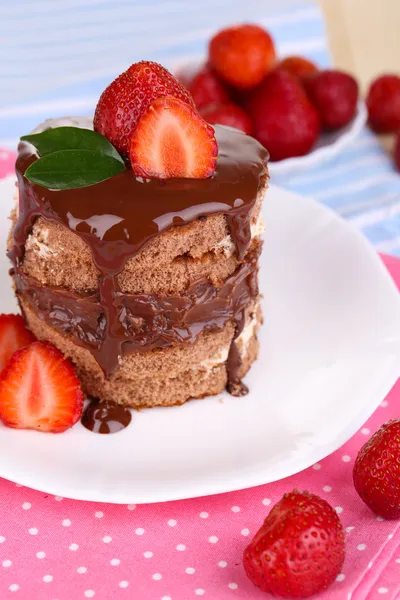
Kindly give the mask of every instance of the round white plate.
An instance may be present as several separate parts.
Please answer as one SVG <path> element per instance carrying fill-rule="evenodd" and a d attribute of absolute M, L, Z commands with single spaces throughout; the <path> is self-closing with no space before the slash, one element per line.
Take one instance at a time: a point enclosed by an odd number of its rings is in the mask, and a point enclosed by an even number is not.
<path fill-rule="evenodd" d="M 264 295 L 265 322 L 260 335 L 261 353 L 246 379 L 251 392 L 244 398 L 235 398 L 226 394 L 190 402 L 181 407 L 149 409 L 134 413 L 131 425 L 120 433 L 106 436 L 90 433 L 79 424 L 65 433 L 56 435 L 0 427 L 0 476 L 36 489 L 70 498 L 121 503 L 146 503 L 193 497 L 229 491 L 274 481 L 302 470 L 329 454 L 350 438 L 372 413 L 393 385 L 400 372 L 400 300 L 395 286 L 374 250 L 361 235 L 324 206 L 273 186 L 267 195 L 264 210 L 266 229 L 264 250 L 261 260 L 261 290 Z M 8 262 L 3 256 L 0 263 L 1 298 L 0 312 L 16 310 L 8 275 Z M 0 186 L 0 236 L 4 245 L 9 224 L 7 216 L 11 203 L 12 184 L 10 180 Z"/>
<path fill-rule="evenodd" d="M 270 174 L 274 177 L 279 177 L 282 182 L 281 176 L 292 176 L 308 170 L 332 159 L 340 153 L 359 135 L 366 123 L 368 115 L 366 107 L 364 102 L 361 100 L 358 102 L 356 114 L 349 124 L 337 131 L 328 133 L 323 132 L 311 152 L 304 156 L 300 157 L 294 157 L 279 161 L 269 161 L 269 168 Z M 198 71 L 203 63 L 198 60 L 194 60 L 185 63 L 179 62 L 174 64 L 173 72 L 177 74 L 182 74 L 188 77 Z"/>

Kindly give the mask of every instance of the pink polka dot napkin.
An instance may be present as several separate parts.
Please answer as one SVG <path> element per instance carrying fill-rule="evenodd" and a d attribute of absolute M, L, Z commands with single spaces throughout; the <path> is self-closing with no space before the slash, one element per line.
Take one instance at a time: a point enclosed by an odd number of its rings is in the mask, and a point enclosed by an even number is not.
<path fill-rule="evenodd" d="M 352 483 L 352 466 L 359 448 L 382 423 L 391 418 L 400 416 L 400 387 L 399 382 L 369 420 L 347 444 L 326 459 L 299 474 L 275 483 L 251 489 L 209 497 L 151 505 L 115 505 L 78 502 L 34 491 L 0 479 L 0 598 L 28 600 L 76 600 L 88 598 L 107 600 L 112 598 L 135 600 L 189 600 L 203 597 L 208 600 L 261 599 L 268 598 L 247 580 L 242 567 L 242 552 L 272 506 L 285 492 L 294 488 L 307 489 L 325 498 L 339 513 L 346 531 L 347 555 L 343 571 L 329 590 L 319 596 L 325 600 L 398 600 L 400 596 L 400 522 L 383 521 L 375 517 L 357 496 Z M 400 286 L 400 263 L 398 259 L 386 257 L 384 262 Z M 0 156 L 0 177 L 12 173 L 14 156 Z"/>

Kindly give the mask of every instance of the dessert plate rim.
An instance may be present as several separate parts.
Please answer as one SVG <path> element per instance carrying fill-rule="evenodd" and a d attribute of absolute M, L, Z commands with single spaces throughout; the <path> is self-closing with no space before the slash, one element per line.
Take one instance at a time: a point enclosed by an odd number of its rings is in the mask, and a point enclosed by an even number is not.
<path fill-rule="evenodd" d="M 302 219 L 309 223 L 312 217 L 320 223 L 313 235 L 323 228 L 322 246 L 329 228 L 336 228 L 347 251 L 354 247 L 354 257 L 362 256 L 362 269 L 370 269 L 372 279 L 380 289 L 380 307 L 385 313 L 385 301 L 391 314 L 391 334 L 355 354 L 351 352 L 335 362 L 328 358 L 300 376 L 290 373 L 295 385 L 303 384 L 304 374 L 312 376 L 305 389 L 320 378 L 342 378 L 345 393 L 349 385 L 366 399 L 355 406 L 351 419 L 338 423 L 319 423 L 327 429 L 309 442 L 308 421 L 303 429 L 291 434 L 289 424 L 295 428 L 290 412 L 280 414 L 281 406 L 265 412 L 265 404 L 252 404 L 252 395 L 268 388 L 267 376 L 268 364 L 262 361 L 268 354 L 266 336 L 271 334 L 267 314 L 262 355 L 252 368 L 246 381 L 253 390 L 248 398 L 233 398 L 227 395 L 192 401 L 180 407 L 149 409 L 133 415 L 134 426 L 114 435 L 102 436 L 87 432 L 80 424 L 64 434 L 55 435 L 8 429 L 0 425 L 0 476 L 43 492 L 74 499 L 121 504 L 141 504 L 185 499 L 233 491 L 273 482 L 301 471 L 335 451 L 359 429 L 384 399 L 400 374 L 400 299 L 397 289 L 386 268 L 373 248 L 362 235 L 329 209 L 309 199 L 272 185 L 265 201 L 277 206 L 267 211 L 281 215 L 279 204 L 290 206 L 295 224 Z M 273 458 L 269 459 L 267 443 L 259 461 L 252 460 L 256 447 L 264 448 L 265 439 L 251 437 L 251 431 L 235 428 L 238 418 L 253 428 L 251 410 L 260 410 L 258 419 L 276 417 L 294 439 L 294 451 L 291 440 L 285 455 L 270 449 Z M 230 447 L 218 447 L 213 461 L 191 456 L 191 431 L 181 432 L 185 424 L 191 426 L 202 414 L 206 420 L 203 431 L 210 435 L 202 439 L 205 454 L 215 432 L 209 417 L 226 420 L 225 443 Z M 160 462 L 160 455 L 164 458 L 162 443 L 155 440 L 156 449 L 147 443 L 140 430 L 151 427 L 156 423 L 154 430 L 162 434 L 164 427 L 172 428 L 170 439 L 182 434 L 186 442 L 185 457 L 181 458 L 184 468 L 177 470 L 173 464 Z M 124 470 L 119 464 L 119 458 L 128 451 L 132 436 L 140 438 L 147 456 L 124 458 Z M 87 453 L 91 444 L 96 446 L 105 462 L 86 462 L 82 449 L 86 443 Z M 268 251 L 262 264 L 262 278 L 280 256 L 278 247 L 276 256 Z M 278 372 L 278 385 L 274 391 L 287 392 L 280 387 L 286 367 L 282 364 L 282 372 Z M 0 199 L 11 189 L 11 185 L 0 184 Z M 113 472 L 124 474 L 114 484 L 107 479 Z M 146 471 L 146 462 L 160 467 L 156 474 Z M 359 377 L 371 373 L 367 389 Z M 4 259 L 1 263 L 3 282 L 8 264 Z M 337 257 L 333 257 L 328 269 L 338 268 Z M 67 447 L 76 447 L 72 463 Z M 299 279 L 307 285 L 306 269 Z M 327 285 L 326 281 L 317 282 L 317 287 Z M 0 304 L 0 313 L 4 310 L 4 298 Z M 269 359 L 274 364 L 273 347 Z M 347 370 L 355 374 L 347 380 Z M 247 445 L 252 438 L 254 447 Z M 288 229 L 294 225 L 287 220 Z M 265 280 L 261 287 L 265 294 Z"/>

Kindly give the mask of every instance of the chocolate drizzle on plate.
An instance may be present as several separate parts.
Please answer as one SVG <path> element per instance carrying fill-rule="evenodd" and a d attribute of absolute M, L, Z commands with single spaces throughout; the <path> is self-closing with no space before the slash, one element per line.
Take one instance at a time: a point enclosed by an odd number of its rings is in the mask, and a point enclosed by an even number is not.
<path fill-rule="evenodd" d="M 235 243 L 239 260 L 243 259 L 251 241 L 250 218 L 260 187 L 266 176 L 267 152 L 256 140 L 234 129 L 215 126 L 219 150 L 218 166 L 214 175 L 206 179 L 177 179 L 163 180 L 135 178 L 131 170 L 127 170 L 103 182 L 84 188 L 68 190 L 50 190 L 34 184 L 24 177 L 25 169 L 39 157 L 31 144 L 20 142 L 16 168 L 19 190 L 19 217 L 14 230 L 14 244 L 8 254 L 13 264 L 13 272 L 18 292 L 24 295 L 35 308 L 38 314 L 55 328 L 73 335 L 77 342 L 91 351 L 108 378 L 117 368 L 119 355 L 135 351 L 145 351 L 193 341 L 199 332 L 211 327 L 222 327 L 229 318 L 236 322 L 236 337 L 241 332 L 245 304 L 255 293 L 257 257 L 247 256 L 235 273 L 218 288 L 207 281 L 196 281 L 187 292 L 179 296 L 148 294 L 131 295 L 122 293 L 117 284 L 117 275 L 123 270 L 127 260 L 138 253 L 152 238 L 169 229 L 217 213 L 225 215 L 230 234 Z M 88 245 L 99 274 L 99 287 L 97 293 L 79 294 L 65 290 L 40 286 L 22 272 L 25 244 L 37 216 L 70 229 Z M 229 382 L 237 388 L 240 357 L 233 341 L 227 364 Z M 160 314 L 167 318 L 156 320 Z"/>
<path fill-rule="evenodd" d="M 82 416 L 81 421 L 85 428 L 96 433 L 104 434 L 115 433 L 125 428 L 130 424 L 132 416 L 130 409 L 117 404 L 113 402 L 101 402 L 96 399 L 91 399 Z"/>

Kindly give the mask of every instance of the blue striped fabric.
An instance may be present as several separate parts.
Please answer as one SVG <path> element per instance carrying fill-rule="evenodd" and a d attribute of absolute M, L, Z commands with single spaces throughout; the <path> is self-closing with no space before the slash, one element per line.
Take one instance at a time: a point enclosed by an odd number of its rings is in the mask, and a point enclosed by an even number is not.
<path fill-rule="evenodd" d="M 0 49 L 3 60 L 0 66 L 0 147 L 14 148 L 19 137 L 47 118 L 75 114 L 92 114 L 97 99 L 105 86 L 130 63 L 142 59 L 156 60 L 173 70 L 189 61 L 200 60 L 206 54 L 207 40 L 214 31 L 233 22 L 257 22 L 266 26 L 274 36 L 280 55 L 300 53 L 310 57 L 322 66 L 329 66 L 330 60 L 323 20 L 319 9 L 315 4 L 301 0 L 199 0 L 60 0 L 16 0 L 12 2 L 1 0 Z M 333 161 L 289 178 L 275 178 L 275 182 L 297 192 L 311 196 L 333 208 L 360 228 L 379 250 L 400 255 L 400 177 L 395 171 L 390 160 L 376 139 L 367 129 L 358 139 Z"/>

